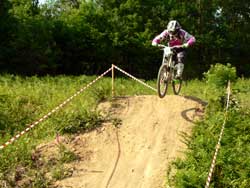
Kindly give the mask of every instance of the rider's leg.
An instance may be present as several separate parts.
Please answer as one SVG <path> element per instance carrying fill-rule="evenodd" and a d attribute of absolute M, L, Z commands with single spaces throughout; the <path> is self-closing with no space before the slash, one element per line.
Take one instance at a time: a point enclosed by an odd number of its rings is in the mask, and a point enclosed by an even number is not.
<path fill-rule="evenodd" d="M 177 53 L 177 62 L 176 66 L 177 70 L 177 74 L 176 77 L 178 78 L 182 78 L 182 74 L 184 69 L 184 65 L 185 51 L 180 51 L 182 52 Z"/>

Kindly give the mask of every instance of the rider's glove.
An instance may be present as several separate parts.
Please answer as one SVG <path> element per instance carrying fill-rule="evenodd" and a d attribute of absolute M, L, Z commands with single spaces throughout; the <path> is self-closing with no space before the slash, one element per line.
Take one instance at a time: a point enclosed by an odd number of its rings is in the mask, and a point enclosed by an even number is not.
<path fill-rule="evenodd" d="M 188 43 L 185 43 L 181 46 L 184 48 L 188 48 L 189 44 L 188 46 Z"/>
<path fill-rule="evenodd" d="M 158 43 L 154 42 L 152 42 L 152 46 L 158 46 Z"/>

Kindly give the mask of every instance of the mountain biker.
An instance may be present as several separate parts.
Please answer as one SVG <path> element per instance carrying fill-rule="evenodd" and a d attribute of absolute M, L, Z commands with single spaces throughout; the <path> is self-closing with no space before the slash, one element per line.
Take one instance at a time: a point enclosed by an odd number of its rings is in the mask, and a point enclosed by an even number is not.
<path fill-rule="evenodd" d="M 157 46 L 161 42 L 164 40 L 168 41 L 168 44 L 169 46 L 174 48 L 176 52 L 176 56 L 175 57 L 177 60 L 176 69 L 177 67 L 177 73 L 176 78 L 177 78 L 181 79 L 184 68 L 184 58 L 186 53 L 185 50 L 187 48 L 195 43 L 195 37 L 190 34 L 181 28 L 181 26 L 178 21 L 174 20 L 171 20 L 168 24 L 166 29 L 160 34 L 153 39 L 152 44 L 153 46 Z"/>

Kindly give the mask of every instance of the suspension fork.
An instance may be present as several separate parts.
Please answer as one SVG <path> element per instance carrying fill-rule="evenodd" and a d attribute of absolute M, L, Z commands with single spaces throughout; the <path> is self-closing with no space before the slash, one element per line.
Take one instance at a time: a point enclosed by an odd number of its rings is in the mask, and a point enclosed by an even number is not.
<path fill-rule="evenodd" d="M 168 71 L 171 72 L 172 72 L 173 67 L 174 69 L 173 64 L 173 56 L 171 55 L 168 60 L 168 65 L 167 63 L 168 67 Z"/>
<path fill-rule="evenodd" d="M 170 79 L 171 81 L 174 77 L 174 73 L 175 65 L 174 64 L 175 62 L 173 58 L 173 56 L 172 54 L 169 58 L 168 65 L 168 70 L 170 75 Z"/>

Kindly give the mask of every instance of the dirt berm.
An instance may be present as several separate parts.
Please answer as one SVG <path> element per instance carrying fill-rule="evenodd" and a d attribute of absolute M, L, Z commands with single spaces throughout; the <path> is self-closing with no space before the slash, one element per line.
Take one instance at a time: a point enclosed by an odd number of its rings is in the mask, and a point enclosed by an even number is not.
<path fill-rule="evenodd" d="M 108 102 L 100 104 L 100 108 L 104 114 L 108 114 L 117 119 L 111 123 L 106 123 L 101 127 L 93 131 L 75 137 L 71 144 L 80 159 L 70 164 L 73 170 L 72 176 L 57 182 L 58 187 L 87 188 L 163 188 L 165 183 L 165 177 L 169 162 L 175 158 L 182 156 L 182 152 L 185 148 L 180 134 L 183 132 L 189 133 L 192 127 L 193 121 L 201 107 L 201 103 L 189 97 L 175 96 L 170 95 L 162 99 L 156 96 L 146 96 L 124 97 L 115 99 L 112 103 Z"/>

